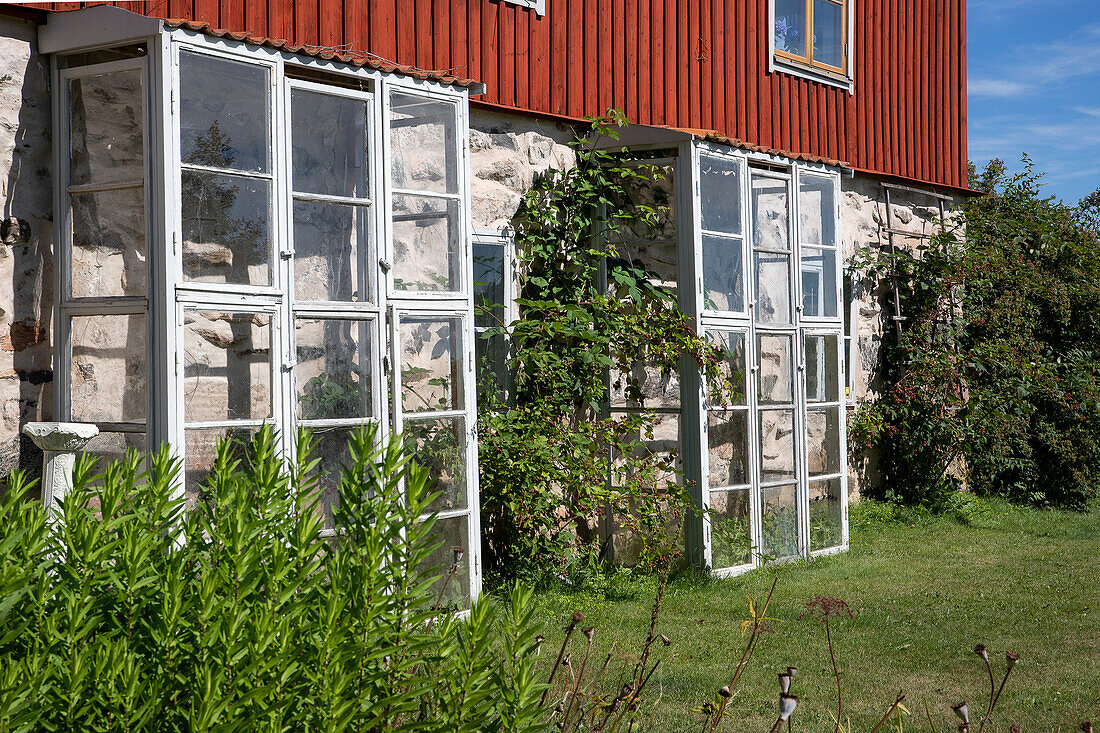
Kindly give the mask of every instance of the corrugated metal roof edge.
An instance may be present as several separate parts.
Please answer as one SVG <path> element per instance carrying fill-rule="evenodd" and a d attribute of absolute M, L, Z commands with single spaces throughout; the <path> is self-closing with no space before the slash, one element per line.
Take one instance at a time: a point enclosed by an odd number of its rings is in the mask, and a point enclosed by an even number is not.
<path fill-rule="evenodd" d="M 849 169 L 853 169 L 848 162 L 815 155 L 759 146 L 734 138 L 729 137 L 715 130 L 662 126 L 657 126 L 682 132 L 703 140 L 724 144 L 741 149 L 764 154 L 778 156 L 790 159 Z"/>
<path fill-rule="evenodd" d="M 422 80 L 428 80 L 467 89 L 476 94 L 484 93 L 484 85 L 472 79 L 455 76 L 444 71 L 420 69 L 416 67 L 395 63 L 369 53 L 347 49 L 307 45 L 295 45 L 284 39 L 255 36 L 246 33 L 212 27 L 209 23 L 191 21 L 183 19 L 161 19 L 167 27 L 185 30 L 224 39 L 228 39 L 318 59 L 334 61 L 360 67 L 367 67 L 387 73 L 396 73 Z"/>

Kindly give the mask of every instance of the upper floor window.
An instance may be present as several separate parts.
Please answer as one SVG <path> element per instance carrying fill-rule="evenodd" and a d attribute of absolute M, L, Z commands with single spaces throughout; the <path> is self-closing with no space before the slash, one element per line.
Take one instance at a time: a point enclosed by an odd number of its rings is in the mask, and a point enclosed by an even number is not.
<path fill-rule="evenodd" d="M 848 56 L 851 0 L 773 0 L 772 8 L 774 60 L 779 64 L 804 69 L 830 77 L 847 79 L 849 72 Z"/>

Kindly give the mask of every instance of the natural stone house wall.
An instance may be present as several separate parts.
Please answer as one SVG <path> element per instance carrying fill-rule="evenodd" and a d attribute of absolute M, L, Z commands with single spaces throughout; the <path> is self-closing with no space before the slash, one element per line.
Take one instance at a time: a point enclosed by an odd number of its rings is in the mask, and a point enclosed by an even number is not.
<path fill-rule="evenodd" d="M 21 464 L 36 472 L 41 460 L 40 452 L 19 433 L 23 423 L 52 415 L 52 305 L 54 297 L 53 243 L 49 69 L 48 59 L 37 54 L 37 27 L 31 22 L 0 15 L 0 197 L 4 206 L 0 222 L 0 477 Z"/>

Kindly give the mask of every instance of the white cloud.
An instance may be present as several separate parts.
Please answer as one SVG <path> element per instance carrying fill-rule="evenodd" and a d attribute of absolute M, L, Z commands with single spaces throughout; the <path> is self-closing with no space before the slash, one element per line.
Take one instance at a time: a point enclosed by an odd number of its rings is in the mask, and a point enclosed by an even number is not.
<path fill-rule="evenodd" d="M 1013 97 L 1021 95 L 1027 91 L 1027 86 L 1020 82 L 1003 79 L 968 79 L 967 86 L 969 95 L 996 97 Z"/>

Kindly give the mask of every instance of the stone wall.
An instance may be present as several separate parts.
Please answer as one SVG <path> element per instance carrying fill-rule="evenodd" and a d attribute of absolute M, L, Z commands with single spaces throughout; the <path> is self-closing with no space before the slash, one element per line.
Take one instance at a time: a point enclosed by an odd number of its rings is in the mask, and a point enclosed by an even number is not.
<path fill-rule="evenodd" d="M 22 424 L 52 415 L 53 374 L 52 369 L 53 236 L 51 166 L 51 111 L 48 58 L 37 54 L 37 27 L 31 22 L 0 15 L 0 197 L 4 203 L 0 220 L 0 477 L 21 465 L 34 473 L 39 469 L 41 457 L 36 448 L 19 434 Z"/>
<path fill-rule="evenodd" d="M 471 110 L 470 133 L 471 199 L 474 228 L 498 230 L 510 226 L 523 195 L 531 188 L 537 177 L 551 168 L 563 169 L 574 166 L 576 160 L 575 153 L 568 143 L 574 139 L 574 130 L 567 125 L 475 108 Z"/>
<path fill-rule="evenodd" d="M 855 308 L 855 354 L 847 354 L 852 386 L 848 404 L 855 406 L 878 397 L 882 390 L 883 342 L 888 329 L 893 328 L 892 289 L 889 282 L 853 276 L 850 308 Z M 879 251 L 888 248 L 886 208 L 884 190 L 879 179 L 863 175 L 843 175 L 841 181 L 842 195 L 841 204 L 843 255 L 846 264 L 859 252 L 869 248 Z M 912 236 L 895 235 L 895 247 L 914 248 L 938 230 L 940 215 L 936 199 L 926 195 L 894 190 L 891 194 L 892 227 L 896 230 L 911 232 Z M 861 487 L 880 480 L 874 454 L 849 464 L 849 495 L 858 496 Z M 962 199 L 954 199 L 944 204 L 948 218 L 956 216 Z"/>

